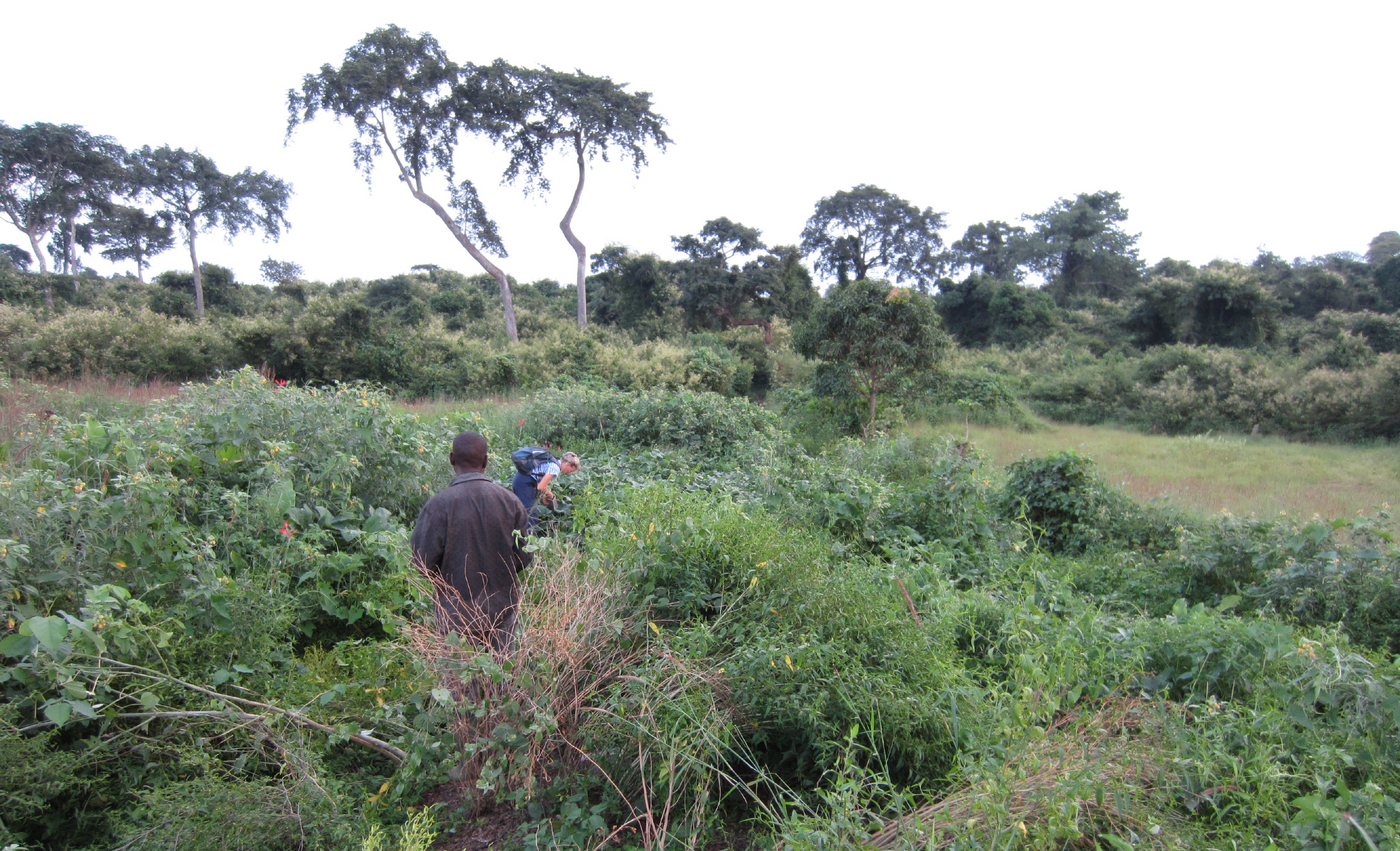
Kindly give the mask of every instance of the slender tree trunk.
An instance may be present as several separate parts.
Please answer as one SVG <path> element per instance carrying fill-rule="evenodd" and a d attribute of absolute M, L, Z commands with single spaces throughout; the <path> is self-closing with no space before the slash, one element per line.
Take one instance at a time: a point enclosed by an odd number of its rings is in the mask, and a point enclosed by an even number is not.
<path fill-rule="evenodd" d="M 79 270 L 78 264 L 76 238 L 76 215 L 69 219 L 66 231 L 67 235 L 66 262 L 68 269 L 68 274 L 76 276 Z M 75 276 L 72 282 L 75 295 L 78 291 L 78 282 Z"/>
<path fill-rule="evenodd" d="M 873 434 L 876 419 L 878 391 L 878 381 L 873 375 L 869 377 L 868 390 L 868 399 L 869 419 L 864 430 L 866 439 L 870 438 Z"/>
<path fill-rule="evenodd" d="M 422 189 L 422 180 L 408 170 L 400 156 L 398 149 L 381 121 L 378 126 L 378 130 L 394 159 L 404 183 L 414 197 L 434 211 L 472 258 L 496 279 L 502 299 L 504 316 L 508 340 L 512 343 L 518 343 L 518 334 L 510 289 L 506 274 L 483 254 L 457 224 L 449 212 L 435 199 Z"/>
<path fill-rule="evenodd" d="M 39 262 L 41 278 L 43 282 L 43 293 L 46 306 L 51 312 L 54 308 L 54 304 L 51 281 L 48 276 L 48 268 L 39 246 L 38 235 L 33 231 L 25 231 L 30 240 L 34 255 Z"/>
<path fill-rule="evenodd" d="M 193 284 L 195 293 L 196 321 L 202 321 L 204 317 L 204 295 L 202 285 L 202 275 L 196 251 L 196 240 L 195 229 L 191 226 L 187 226 L 187 236 L 190 255 L 193 266 Z"/>
<path fill-rule="evenodd" d="M 25 231 L 31 243 L 31 247 L 35 257 L 39 264 L 41 273 L 48 273 L 47 264 L 44 259 L 44 255 L 40 248 L 39 234 L 33 231 Z"/>
<path fill-rule="evenodd" d="M 457 225 L 449 212 L 435 199 L 409 182 L 409 188 L 414 197 L 434 211 L 472 258 L 497 280 L 502 298 L 508 339 L 512 343 L 518 343 L 518 335 L 512 299 L 506 274 L 486 257 Z"/>
<path fill-rule="evenodd" d="M 587 255 L 585 245 L 574 233 L 571 226 L 573 216 L 578 208 L 584 186 L 586 173 L 586 164 L 581 137 L 575 136 L 575 143 L 579 173 L 578 181 L 568 210 L 560 223 L 560 227 L 566 239 L 574 250 L 577 258 L 576 273 L 577 309 L 577 325 L 580 330 L 587 329 L 586 264 Z"/>

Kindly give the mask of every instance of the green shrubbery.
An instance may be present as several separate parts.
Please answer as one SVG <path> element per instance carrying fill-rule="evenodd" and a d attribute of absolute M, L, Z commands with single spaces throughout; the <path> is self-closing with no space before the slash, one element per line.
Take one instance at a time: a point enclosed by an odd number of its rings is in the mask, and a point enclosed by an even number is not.
<path fill-rule="evenodd" d="M 816 457 L 805 454 L 770 414 L 742 399 L 684 389 L 623 392 L 565 380 L 505 413 L 513 440 L 582 442 L 587 466 L 560 483 L 559 538 L 544 539 L 526 582 L 520 657 L 502 661 L 442 639 L 423 623 L 430 607 L 406 560 L 406 528 L 424 499 L 449 479 L 442 450 L 461 427 L 493 431 L 475 414 L 427 420 L 393 410 L 384 391 L 362 384 L 297 389 L 243 370 L 130 414 L 49 420 L 0 471 L 0 744 L 27 767 L 0 778 L 0 840 L 36 847 L 226 847 L 232 824 L 242 848 L 375 847 L 391 834 L 431 830 L 423 821 L 398 829 L 425 788 L 464 773 L 472 807 L 496 801 L 521 807 L 526 847 L 584 847 L 629 826 L 653 848 L 721 841 L 734 826 L 776 846 L 857 847 L 888 821 L 912 843 L 929 819 L 956 816 L 963 847 L 1059 847 L 1104 836 L 1149 847 L 1309 846 L 1364 829 L 1380 848 L 1393 847 L 1400 758 L 1400 671 L 1395 667 L 1398 553 L 1382 518 L 1345 524 L 1226 518 L 1198 523 L 1127 499 L 1099 481 L 1088 459 L 1070 453 L 1019 462 L 1004 475 L 966 443 L 901 437 L 838 441 Z M 504 438 L 494 448 L 492 471 L 508 471 Z"/>

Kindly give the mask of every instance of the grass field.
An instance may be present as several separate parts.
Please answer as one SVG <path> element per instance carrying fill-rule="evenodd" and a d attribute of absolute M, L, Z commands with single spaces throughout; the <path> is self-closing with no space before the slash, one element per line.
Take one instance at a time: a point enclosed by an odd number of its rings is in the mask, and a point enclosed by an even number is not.
<path fill-rule="evenodd" d="M 1289 443 L 1275 438 L 1252 439 L 1240 436 L 1159 436 L 1108 427 L 1050 424 L 1042 431 L 1024 432 L 1008 427 L 971 426 L 971 440 L 1000 467 L 1027 455 L 1037 456 L 1070 449 L 1094 459 L 1106 481 L 1139 499 L 1165 498 L 1182 509 L 1203 514 L 1227 510 L 1236 514 L 1286 513 L 1333 518 L 1373 512 L 1400 497 L 1400 446 L 1363 446 Z M 933 426 L 918 423 L 910 427 L 911 432 L 964 436 L 962 423 Z"/>

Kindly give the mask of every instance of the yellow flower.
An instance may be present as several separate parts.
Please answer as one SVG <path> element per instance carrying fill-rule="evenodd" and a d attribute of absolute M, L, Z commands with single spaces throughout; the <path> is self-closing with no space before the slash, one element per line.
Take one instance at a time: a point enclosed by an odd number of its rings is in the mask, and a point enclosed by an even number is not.
<path fill-rule="evenodd" d="M 36 509 L 38 515 L 42 515 L 46 513 L 46 508 L 41 506 Z"/>
<path fill-rule="evenodd" d="M 653 622 L 648 621 L 648 626 L 658 635 L 660 635 L 660 631 L 657 625 Z"/>
<path fill-rule="evenodd" d="M 749 587 L 751 589 L 755 587 L 759 578 L 755 575 L 751 580 Z"/>
<path fill-rule="evenodd" d="M 785 653 L 784 658 L 785 662 L 790 670 L 793 670 L 793 665 L 790 657 Z"/>
<path fill-rule="evenodd" d="M 763 567 L 767 565 L 768 561 L 764 560 L 766 561 L 759 562 L 756 566 L 757 567 Z"/>
<path fill-rule="evenodd" d="M 119 567 L 117 568 L 125 569 L 127 566 L 125 562 L 119 560 L 113 562 L 114 566 Z"/>
<path fill-rule="evenodd" d="M 80 482 L 75 485 L 73 489 L 75 493 L 81 493 L 85 487 L 85 483 Z"/>

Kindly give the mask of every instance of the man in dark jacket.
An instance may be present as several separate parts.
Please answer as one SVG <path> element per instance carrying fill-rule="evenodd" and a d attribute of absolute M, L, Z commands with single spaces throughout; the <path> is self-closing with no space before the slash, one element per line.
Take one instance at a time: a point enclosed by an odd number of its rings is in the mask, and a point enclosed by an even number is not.
<path fill-rule="evenodd" d="M 521 548 L 528 525 L 525 509 L 513 494 L 485 476 L 488 446 L 484 436 L 474 432 L 463 432 L 454 439 L 448 460 L 457 474 L 449 486 L 427 501 L 417 519 L 411 541 L 413 560 L 434 578 L 436 611 L 439 629 L 470 636 L 502 654 L 512 647 L 519 597 L 517 574 L 528 566 L 533 556 Z"/>

